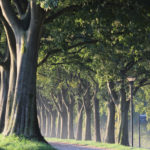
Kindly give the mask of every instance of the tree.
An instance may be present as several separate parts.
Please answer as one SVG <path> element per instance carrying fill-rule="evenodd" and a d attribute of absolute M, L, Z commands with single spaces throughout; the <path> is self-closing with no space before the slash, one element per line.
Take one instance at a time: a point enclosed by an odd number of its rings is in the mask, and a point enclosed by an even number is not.
<path fill-rule="evenodd" d="M 5 117 L 6 108 L 7 98 L 8 87 L 9 71 L 10 71 L 9 64 L 10 58 L 9 60 L 9 56 L 6 40 L 5 34 L 4 36 L 3 32 L 4 34 L 3 30 L 4 31 L 2 28 L 1 37 L 1 48 L 7 49 L 6 50 L 5 49 L 3 53 L 3 49 L 1 52 L 0 55 L 0 80 L 1 84 L 0 93 L 0 107 L 1 105 L 0 114 L 0 132 L 2 132 L 4 127 Z"/>
<path fill-rule="evenodd" d="M 8 135 L 14 133 L 18 135 L 22 134 L 27 137 L 34 137 L 40 140 L 44 139 L 41 137 L 38 125 L 36 107 L 36 78 L 37 60 L 39 45 L 41 29 L 44 22 L 52 22 L 56 18 L 68 11 L 73 11 L 72 8 L 78 8 L 79 5 L 75 6 L 75 2 L 73 5 L 67 6 L 61 2 L 57 7 L 57 11 L 53 10 L 52 12 L 50 11 L 46 12 L 42 7 L 44 2 L 44 7 L 46 7 L 47 5 L 46 1 L 37 1 L 41 5 L 37 5 L 36 1 L 32 0 L 30 1 L 23 0 L 21 1 L 16 0 L 11 3 L 9 0 L 0 0 L 1 13 L 2 12 L 1 16 L 3 24 L 6 29 L 6 34 L 8 38 L 9 47 L 11 51 L 10 52 L 11 65 L 10 76 L 10 83 L 13 83 L 9 86 L 8 93 L 8 97 L 6 109 L 7 110 L 6 114 L 4 134 Z M 56 6 L 56 3 L 53 3 L 53 1 L 50 1 L 50 5 L 48 5 L 47 9 L 50 7 Z"/>

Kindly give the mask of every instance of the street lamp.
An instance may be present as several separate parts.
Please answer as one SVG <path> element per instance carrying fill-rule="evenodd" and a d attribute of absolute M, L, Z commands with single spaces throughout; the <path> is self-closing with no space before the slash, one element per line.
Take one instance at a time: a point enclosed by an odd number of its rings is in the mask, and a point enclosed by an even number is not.
<path fill-rule="evenodd" d="M 132 129 L 131 134 L 132 148 L 133 146 L 133 85 L 136 78 L 134 77 L 128 77 L 127 80 L 129 81 L 130 89 L 130 98 L 131 106 L 130 104 L 131 108 L 131 131 Z"/>

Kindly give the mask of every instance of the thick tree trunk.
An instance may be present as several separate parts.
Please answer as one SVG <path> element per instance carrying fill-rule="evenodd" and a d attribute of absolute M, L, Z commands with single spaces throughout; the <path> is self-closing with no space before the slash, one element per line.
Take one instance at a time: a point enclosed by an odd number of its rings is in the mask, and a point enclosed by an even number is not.
<path fill-rule="evenodd" d="M 42 136 L 41 136 L 38 124 L 37 116 L 36 99 L 36 77 L 37 63 L 38 47 L 40 34 L 41 22 L 40 13 L 37 8 L 33 8 L 35 12 L 31 15 L 31 22 L 28 30 L 26 31 L 19 29 L 16 33 L 15 37 L 16 37 L 17 59 L 17 74 L 15 92 L 11 116 L 7 130 L 4 134 L 12 134 L 23 135 L 27 137 L 39 139 L 37 140 L 43 140 Z M 33 7 L 37 7 L 35 3 L 34 2 Z"/>
<path fill-rule="evenodd" d="M 0 82 L 1 82 L 0 95 L 0 133 L 3 131 L 4 127 L 5 119 L 6 105 L 7 101 L 8 85 L 9 75 L 9 71 L 8 71 L 9 69 L 5 67 L 1 66 L 0 69 L 0 73 L 1 77 Z"/>
<path fill-rule="evenodd" d="M 120 123 L 119 128 L 118 143 L 119 143 L 123 145 L 127 145 L 128 147 L 129 143 L 128 130 L 128 113 L 130 101 L 127 101 L 126 98 L 126 94 L 124 85 L 124 81 L 122 81 L 120 93 L 121 97 L 120 110 Z"/>
<path fill-rule="evenodd" d="M 68 114 L 68 138 L 70 139 L 74 139 L 74 133 L 73 120 L 73 105 L 70 105 L 67 112 Z"/>
<path fill-rule="evenodd" d="M 55 110 L 51 112 L 51 119 L 52 117 L 51 122 L 51 137 L 56 137 L 56 120 L 57 114 L 56 110 Z"/>
<path fill-rule="evenodd" d="M 118 129 L 118 143 L 122 144 L 123 145 L 127 145 L 127 146 L 129 145 L 128 132 L 128 115 L 129 105 L 129 101 L 126 100 L 126 96 L 125 85 L 124 86 L 125 79 L 123 75 L 121 82 L 120 81 L 121 87 L 119 95 L 115 90 L 115 86 L 114 82 L 111 82 L 113 81 L 107 83 L 108 87 L 108 90 L 111 96 L 111 97 L 117 108 L 118 120 L 118 124 L 120 125 L 117 125 Z"/>
<path fill-rule="evenodd" d="M 108 143 L 115 143 L 115 105 L 113 101 L 108 101 L 107 108 L 107 113 L 108 111 L 107 118 L 107 122 L 106 131 L 105 142 Z"/>
<path fill-rule="evenodd" d="M 85 112 L 86 117 L 85 120 L 86 118 L 85 126 L 86 124 L 85 131 L 85 140 L 91 140 L 91 109 L 89 109 L 85 110 L 86 114 Z"/>
<path fill-rule="evenodd" d="M 94 107 L 94 124 L 95 136 L 95 140 L 96 142 L 100 142 L 101 141 L 100 132 L 100 121 L 99 106 L 99 101 L 96 97 L 95 95 L 93 99 Z"/>
<path fill-rule="evenodd" d="M 79 101 L 78 103 L 78 117 L 77 130 L 76 140 L 82 140 L 82 131 L 83 117 L 83 107 L 81 103 Z"/>
<path fill-rule="evenodd" d="M 9 69 L 10 67 L 9 74 L 9 81 L 7 97 L 6 110 L 5 115 L 5 119 L 6 117 L 4 124 L 5 124 L 4 128 L 4 132 L 7 131 L 8 125 L 9 127 L 9 120 L 12 108 L 13 98 L 14 100 L 14 94 L 16 82 L 16 42 L 14 34 L 8 23 L 4 18 L 2 15 L 0 18 L 3 24 L 5 31 L 7 39 L 7 41 L 9 52 L 10 60 L 10 64 Z"/>
<path fill-rule="evenodd" d="M 120 116 L 120 125 L 119 130 L 118 143 L 122 144 L 123 145 L 129 146 L 129 142 L 128 131 L 128 115 L 129 105 L 129 101 L 126 101 L 123 105 L 121 109 Z"/>

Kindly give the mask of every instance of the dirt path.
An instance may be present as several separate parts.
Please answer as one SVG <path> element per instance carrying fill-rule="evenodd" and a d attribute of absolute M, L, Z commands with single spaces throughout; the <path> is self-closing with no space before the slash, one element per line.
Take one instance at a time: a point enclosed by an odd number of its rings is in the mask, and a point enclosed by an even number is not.
<path fill-rule="evenodd" d="M 108 149 L 102 148 L 100 149 L 101 148 L 96 148 L 85 146 L 81 146 L 77 145 L 67 144 L 55 142 L 50 142 L 51 145 L 58 150 L 110 150 Z"/>

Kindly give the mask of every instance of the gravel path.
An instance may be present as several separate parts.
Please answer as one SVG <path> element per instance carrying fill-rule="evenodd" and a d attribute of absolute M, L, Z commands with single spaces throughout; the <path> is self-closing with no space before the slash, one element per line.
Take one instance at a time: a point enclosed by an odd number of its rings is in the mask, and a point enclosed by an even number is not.
<path fill-rule="evenodd" d="M 86 146 L 82 146 L 69 144 L 60 143 L 54 142 L 50 142 L 51 145 L 58 150 L 108 150 L 110 149 L 100 148 L 102 149 L 98 148 L 94 148 Z"/>

